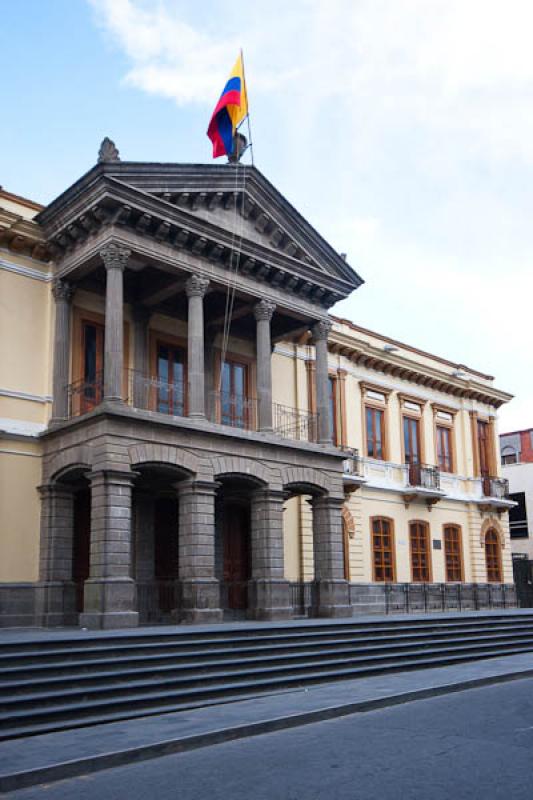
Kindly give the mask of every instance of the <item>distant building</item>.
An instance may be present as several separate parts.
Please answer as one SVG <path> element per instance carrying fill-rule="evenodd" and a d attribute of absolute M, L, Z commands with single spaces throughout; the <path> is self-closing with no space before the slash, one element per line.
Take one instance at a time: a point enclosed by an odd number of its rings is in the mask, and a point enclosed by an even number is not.
<path fill-rule="evenodd" d="M 502 474 L 509 482 L 510 499 L 516 502 L 516 506 L 510 510 L 509 517 L 510 525 L 511 547 L 513 554 L 525 554 L 533 561 L 533 428 L 509 433 L 505 433 L 500 436 L 500 445 L 502 465 Z"/>

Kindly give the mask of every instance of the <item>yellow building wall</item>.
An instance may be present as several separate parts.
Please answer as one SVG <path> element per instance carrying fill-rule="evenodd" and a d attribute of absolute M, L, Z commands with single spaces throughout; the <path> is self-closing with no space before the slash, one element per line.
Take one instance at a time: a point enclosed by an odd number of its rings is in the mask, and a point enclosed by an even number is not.
<path fill-rule="evenodd" d="M 38 580 L 40 513 L 40 500 L 37 487 L 40 483 L 41 473 L 40 447 L 38 443 L 0 440 L 0 582 L 30 582 Z"/>

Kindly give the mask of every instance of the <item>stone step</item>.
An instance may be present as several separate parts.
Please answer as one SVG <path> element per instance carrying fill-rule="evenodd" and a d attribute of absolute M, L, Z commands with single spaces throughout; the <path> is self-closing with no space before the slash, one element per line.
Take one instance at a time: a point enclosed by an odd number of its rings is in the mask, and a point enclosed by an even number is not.
<path fill-rule="evenodd" d="M 201 670 L 202 676 L 222 667 L 227 670 L 245 665 L 263 664 L 270 665 L 298 663 L 319 654 L 321 661 L 337 659 L 341 656 L 362 656 L 366 654 L 392 652 L 400 654 L 430 648 L 434 650 L 458 647 L 465 644 L 465 638 L 448 635 L 442 636 L 407 637 L 374 641 L 368 637 L 354 641 L 343 639 L 318 644 L 293 647 L 271 645 L 259 651 L 247 648 L 234 648 L 223 651 L 183 653 L 124 660 L 118 663 L 111 657 L 104 660 L 66 664 L 60 669 L 49 667 L 44 675 L 42 667 L 35 667 L 35 675 L 28 677 L 18 669 L 3 670 L 0 685 L 0 698 L 20 698 L 29 692 L 69 690 L 72 684 L 87 689 L 108 684 L 117 685 L 140 676 L 154 680 L 174 674 L 194 674 Z M 516 630 L 486 634 L 483 630 L 469 637 L 468 643 L 480 647 L 487 645 L 492 647 L 533 642 L 533 628 L 525 632 Z"/>
<path fill-rule="evenodd" d="M 194 687 L 176 692 L 163 692 L 147 695 L 135 695 L 115 704 L 116 708 L 98 701 L 56 707 L 53 712 L 32 713 L 32 711 L 14 713 L 2 720 L 1 740 L 102 723 L 200 707 L 218 702 L 228 702 L 246 697 L 253 697 L 265 692 L 285 691 L 316 683 L 341 680 L 389 672 L 459 663 L 476 659 L 529 652 L 533 649 L 529 644 L 526 648 L 517 647 L 484 651 L 476 655 L 469 653 L 441 653 L 437 656 L 426 653 L 418 658 L 390 660 L 376 664 L 278 677 L 272 675 L 258 679 L 236 681 L 212 687 Z"/>

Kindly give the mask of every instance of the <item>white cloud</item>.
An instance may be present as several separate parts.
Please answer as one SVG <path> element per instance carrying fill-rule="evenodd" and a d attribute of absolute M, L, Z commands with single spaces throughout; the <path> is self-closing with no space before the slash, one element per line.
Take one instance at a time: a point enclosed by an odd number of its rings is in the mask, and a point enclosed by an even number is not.
<path fill-rule="evenodd" d="M 125 54 L 129 65 L 123 79 L 128 86 L 184 104 L 198 104 L 207 118 L 241 44 L 244 48 L 254 116 L 254 138 L 265 170 L 297 206 L 360 271 L 367 284 L 342 306 L 358 321 L 434 351 L 496 374 L 498 384 L 522 395 L 504 414 L 507 428 L 531 425 L 533 402 L 528 330 L 533 246 L 530 221 L 533 210 L 533 49 L 530 44 L 533 15 L 531 0 L 288 0 L 255 0 L 250 4 L 206 0 L 200 5 L 174 0 L 90 0 L 97 20 L 111 42 Z"/>

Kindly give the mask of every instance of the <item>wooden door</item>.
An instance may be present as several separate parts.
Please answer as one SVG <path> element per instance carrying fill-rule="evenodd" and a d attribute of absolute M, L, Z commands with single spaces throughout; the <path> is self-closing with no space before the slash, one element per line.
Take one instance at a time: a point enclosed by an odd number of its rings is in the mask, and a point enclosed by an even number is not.
<path fill-rule="evenodd" d="M 227 504 L 224 508 L 223 534 L 224 538 L 224 580 L 227 590 L 227 608 L 237 610 L 246 609 L 248 600 L 248 582 L 250 575 L 250 511 L 245 505 Z"/>
<path fill-rule="evenodd" d="M 84 582 L 88 579 L 90 571 L 90 554 L 91 498 L 89 489 L 77 492 L 74 499 L 73 532 L 73 560 L 72 577 L 76 587 L 76 609 L 78 613 L 83 612 L 84 608 Z"/>

